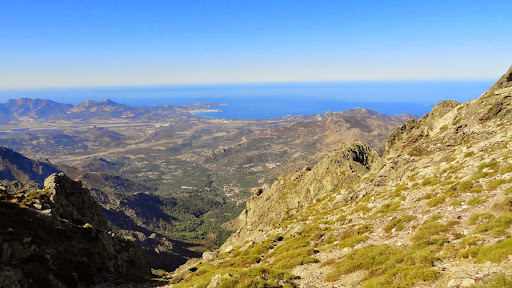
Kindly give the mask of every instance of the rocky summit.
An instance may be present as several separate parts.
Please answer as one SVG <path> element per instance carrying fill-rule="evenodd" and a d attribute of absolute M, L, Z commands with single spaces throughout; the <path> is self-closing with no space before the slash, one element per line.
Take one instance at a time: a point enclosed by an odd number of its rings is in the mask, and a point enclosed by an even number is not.
<path fill-rule="evenodd" d="M 461 104 L 455 101 L 442 101 L 429 113 L 417 120 L 409 120 L 391 133 L 382 157 L 362 143 L 347 144 L 334 151 L 315 166 L 281 177 L 268 189 L 257 189 L 247 203 L 247 207 L 238 218 L 238 229 L 217 252 L 204 254 L 202 259 L 191 260 L 177 270 L 169 287 L 386 287 L 512 287 L 512 67 L 503 77 L 479 98 Z"/>

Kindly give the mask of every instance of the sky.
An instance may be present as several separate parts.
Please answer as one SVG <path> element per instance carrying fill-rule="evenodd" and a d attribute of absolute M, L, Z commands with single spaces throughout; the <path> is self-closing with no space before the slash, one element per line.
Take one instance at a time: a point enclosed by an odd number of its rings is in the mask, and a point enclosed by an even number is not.
<path fill-rule="evenodd" d="M 512 1 L 434 1 L 345 1 L 231 0 L 204 1 L 186 0 L 150 1 L 78 0 L 54 1 L 0 0 L 0 89 L 91 86 L 266 82 L 410 80 L 448 80 L 495 79 L 505 72 L 512 63 L 512 38 L 510 34 Z"/>

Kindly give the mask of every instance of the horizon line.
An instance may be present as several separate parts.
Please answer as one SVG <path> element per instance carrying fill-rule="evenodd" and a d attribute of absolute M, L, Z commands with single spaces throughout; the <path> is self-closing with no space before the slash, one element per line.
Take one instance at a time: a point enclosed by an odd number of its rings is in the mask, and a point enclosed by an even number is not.
<path fill-rule="evenodd" d="M 278 85 L 281 84 L 295 84 L 334 83 L 374 83 L 407 82 L 453 82 L 458 81 L 462 82 L 475 81 L 496 81 L 496 78 L 451 78 L 447 79 L 407 79 L 385 80 L 313 80 L 281 81 L 251 81 L 229 82 L 206 82 L 184 83 L 136 84 L 123 84 L 101 85 L 87 85 L 65 86 L 49 86 L 27 87 L 0 87 L 0 91 L 27 90 L 64 89 L 85 89 L 89 88 L 93 89 L 131 87 L 167 87 L 174 86 L 178 87 L 189 86 L 205 86 L 228 85 L 243 85 L 274 84 Z"/>

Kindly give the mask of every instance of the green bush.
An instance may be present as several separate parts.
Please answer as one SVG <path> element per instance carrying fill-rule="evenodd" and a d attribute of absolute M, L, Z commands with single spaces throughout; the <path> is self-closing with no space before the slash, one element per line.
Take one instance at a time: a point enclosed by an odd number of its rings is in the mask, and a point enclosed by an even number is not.
<path fill-rule="evenodd" d="M 412 215 L 404 215 L 402 216 L 397 218 L 393 218 L 383 229 L 386 233 L 390 233 L 394 228 L 395 230 L 396 231 L 401 231 L 404 229 L 405 223 L 407 223 L 415 219 L 416 219 L 416 217 Z"/>
<path fill-rule="evenodd" d="M 438 276 L 438 272 L 433 268 L 434 262 L 439 259 L 435 256 L 437 251 L 431 247 L 420 249 L 405 249 L 387 245 L 370 245 L 352 251 L 343 258 L 340 262 L 336 264 L 333 271 L 327 275 L 326 280 L 333 281 L 337 279 L 342 275 L 351 273 L 362 270 L 366 271 L 363 286 L 364 288 L 383 287 L 407 287 L 412 286 L 418 282 L 435 280 Z"/>
<path fill-rule="evenodd" d="M 482 213 L 478 214 L 475 214 L 471 216 L 468 222 L 468 224 L 473 226 L 482 220 L 486 221 L 487 222 L 490 220 L 494 219 L 495 217 L 493 214 L 489 213 Z"/>
<path fill-rule="evenodd" d="M 425 204 L 430 207 L 435 207 L 445 202 L 446 198 L 446 196 L 444 195 L 437 197 L 430 200 Z"/>

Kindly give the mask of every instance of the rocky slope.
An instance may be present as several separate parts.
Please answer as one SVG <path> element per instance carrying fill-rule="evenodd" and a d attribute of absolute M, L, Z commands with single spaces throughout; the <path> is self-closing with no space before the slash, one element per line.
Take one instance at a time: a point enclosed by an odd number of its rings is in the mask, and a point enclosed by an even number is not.
<path fill-rule="evenodd" d="M 512 68 L 481 97 L 462 104 L 452 101 L 444 101 L 435 106 L 432 111 L 416 121 L 409 120 L 390 134 L 385 152 L 381 158 L 365 146 L 358 143 L 340 148 L 312 168 L 279 178 L 270 188 L 256 191 L 239 219 L 241 227 L 217 252 L 204 254 L 202 259 L 191 261 L 176 271 L 170 287 L 471 287 L 512 287 L 512 89 Z"/>
<path fill-rule="evenodd" d="M 5 220 L 0 221 L 0 287 L 84 287 L 107 282 L 126 281 L 147 281 L 151 275 L 150 267 L 144 252 L 133 242 L 118 237 L 108 230 L 101 214 L 100 206 L 95 202 L 88 190 L 83 188 L 80 182 L 75 182 L 63 174 L 53 174 L 44 181 L 45 189 L 35 189 L 34 184 L 25 185 L 16 181 L 3 180 L 0 189 L 0 218 Z"/>
<path fill-rule="evenodd" d="M 89 223 L 96 227 L 112 230 L 119 236 L 136 242 L 141 246 L 149 259 L 152 267 L 171 271 L 183 263 L 190 257 L 197 257 L 197 253 L 188 249 L 190 244 L 172 240 L 154 231 L 153 226 L 160 222 L 169 223 L 171 218 L 163 211 L 167 206 L 172 207 L 172 202 L 157 197 L 148 193 L 151 189 L 145 186 L 124 178 L 103 173 L 89 172 L 84 172 L 71 166 L 54 164 L 47 161 L 39 161 L 30 159 L 18 153 L 4 147 L 0 147 L 0 179 L 4 188 L 8 191 L 32 190 L 41 190 L 44 184 L 45 191 L 53 191 L 57 196 L 52 197 L 53 211 L 61 218 L 72 219 L 80 225 Z M 67 176 L 61 176 L 51 173 L 59 173 L 65 171 Z"/>

